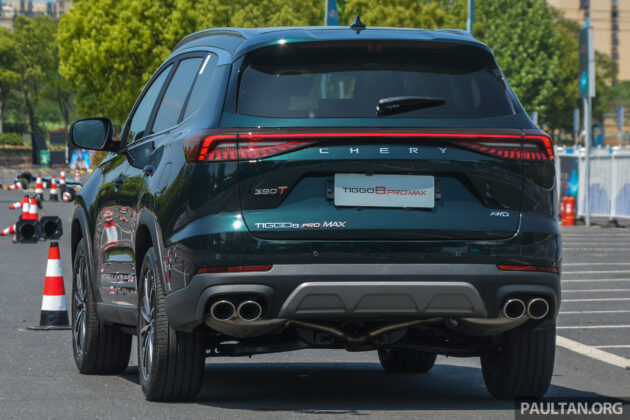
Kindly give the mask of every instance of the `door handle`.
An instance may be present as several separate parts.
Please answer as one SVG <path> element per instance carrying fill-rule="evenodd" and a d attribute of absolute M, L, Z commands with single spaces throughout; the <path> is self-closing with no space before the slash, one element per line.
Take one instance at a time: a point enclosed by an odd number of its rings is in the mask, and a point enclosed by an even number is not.
<path fill-rule="evenodd" d="M 144 175 L 149 176 L 151 176 L 154 172 L 155 169 L 154 166 L 150 165 L 148 165 L 144 167 L 143 170 Z"/>

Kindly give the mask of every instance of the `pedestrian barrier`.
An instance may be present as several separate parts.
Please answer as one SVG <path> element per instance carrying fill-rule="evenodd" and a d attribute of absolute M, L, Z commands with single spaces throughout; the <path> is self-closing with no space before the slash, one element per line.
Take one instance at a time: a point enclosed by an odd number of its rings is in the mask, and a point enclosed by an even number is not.
<path fill-rule="evenodd" d="M 590 165 L 591 163 L 589 190 L 590 214 L 594 217 L 604 217 L 609 219 L 630 218 L 630 148 L 615 148 L 598 148 L 591 151 Z M 576 198 L 577 216 L 581 217 L 586 214 L 586 183 L 584 175 L 586 164 L 586 155 L 585 148 L 576 149 L 557 147 L 556 152 L 556 169 L 558 181 L 558 190 L 559 198 L 571 196 Z"/>
<path fill-rule="evenodd" d="M 62 270 L 62 263 L 60 257 L 59 246 L 57 242 L 51 242 L 49 250 L 41 310 L 39 325 L 28 327 L 28 329 L 35 330 L 47 330 L 70 329 Z"/>

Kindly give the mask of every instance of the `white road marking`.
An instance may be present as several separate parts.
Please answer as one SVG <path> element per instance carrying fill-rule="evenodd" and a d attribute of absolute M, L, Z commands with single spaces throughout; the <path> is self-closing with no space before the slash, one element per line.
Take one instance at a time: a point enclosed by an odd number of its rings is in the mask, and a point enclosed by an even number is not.
<path fill-rule="evenodd" d="M 630 281 L 630 278 L 619 278 L 617 279 L 582 279 L 562 280 L 562 283 L 579 283 L 598 282 L 626 282 Z"/>
<path fill-rule="evenodd" d="M 630 313 L 630 310 L 594 310 L 592 311 L 586 310 L 584 311 L 561 311 L 558 313 L 564 315 L 585 314 L 601 314 L 620 313 Z"/>
<path fill-rule="evenodd" d="M 630 324 L 625 324 L 621 325 L 598 325 L 576 326 L 561 326 L 555 327 L 558 329 L 598 329 L 625 328 L 630 328 Z"/>
<path fill-rule="evenodd" d="M 582 262 L 578 263 L 562 263 L 563 267 L 566 266 L 584 266 L 603 265 L 608 266 L 621 265 L 626 266 L 624 265 L 630 266 L 630 262 Z"/>
<path fill-rule="evenodd" d="M 564 299 L 563 298 L 562 303 L 573 302 L 588 302 L 609 301 L 630 301 L 630 298 L 585 298 L 583 299 Z"/>
<path fill-rule="evenodd" d="M 630 274 L 630 270 L 597 270 L 593 271 L 563 271 L 562 274 L 589 274 L 608 273 L 625 273 Z"/>
<path fill-rule="evenodd" d="M 601 345 L 599 346 L 593 346 L 596 348 L 630 348 L 630 345 L 605 345 L 601 346 Z"/>
<path fill-rule="evenodd" d="M 623 368 L 627 368 L 630 367 L 630 360 L 620 356 L 574 341 L 561 336 L 556 336 L 556 345 L 585 356 L 616 366 Z"/>
<path fill-rule="evenodd" d="M 565 293 L 579 293 L 594 292 L 592 293 L 599 292 L 626 292 L 630 291 L 630 289 L 598 289 L 578 290 L 569 290 L 563 289 L 562 292 Z"/>

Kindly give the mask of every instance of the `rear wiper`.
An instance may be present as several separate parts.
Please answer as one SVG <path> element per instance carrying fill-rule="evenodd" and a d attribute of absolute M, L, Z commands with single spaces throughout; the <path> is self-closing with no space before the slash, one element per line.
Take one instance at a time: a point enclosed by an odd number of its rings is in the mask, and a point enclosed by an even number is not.
<path fill-rule="evenodd" d="M 445 100 L 440 98 L 436 98 L 416 96 L 399 96 L 395 97 L 381 98 L 376 108 L 376 114 L 380 116 L 389 115 L 406 112 L 429 107 L 439 106 L 445 104 Z"/>

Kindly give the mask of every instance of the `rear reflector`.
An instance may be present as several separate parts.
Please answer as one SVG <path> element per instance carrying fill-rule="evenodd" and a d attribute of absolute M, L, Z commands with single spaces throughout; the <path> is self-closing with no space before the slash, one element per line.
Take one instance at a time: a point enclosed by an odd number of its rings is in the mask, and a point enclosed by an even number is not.
<path fill-rule="evenodd" d="M 519 159 L 545 161 L 554 161 L 552 142 L 548 137 L 543 135 L 528 135 L 524 136 L 513 134 L 446 133 L 382 132 L 321 132 L 319 133 L 264 133 L 216 134 L 194 137 L 185 141 L 185 149 L 186 157 L 189 162 L 212 162 L 262 159 L 305 148 L 322 141 L 362 139 L 409 139 L 437 139 L 450 142 L 477 152 L 504 159 Z"/>
<path fill-rule="evenodd" d="M 199 268 L 196 272 L 196 274 L 211 273 L 231 273 L 244 272 L 269 271 L 272 267 L 272 265 L 254 265 L 250 266 L 235 266 L 209 267 Z"/>
<path fill-rule="evenodd" d="M 547 272 L 558 273 L 558 268 L 551 266 L 541 266 L 519 265 L 496 265 L 500 270 L 507 271 L 526 271 Z"/>

